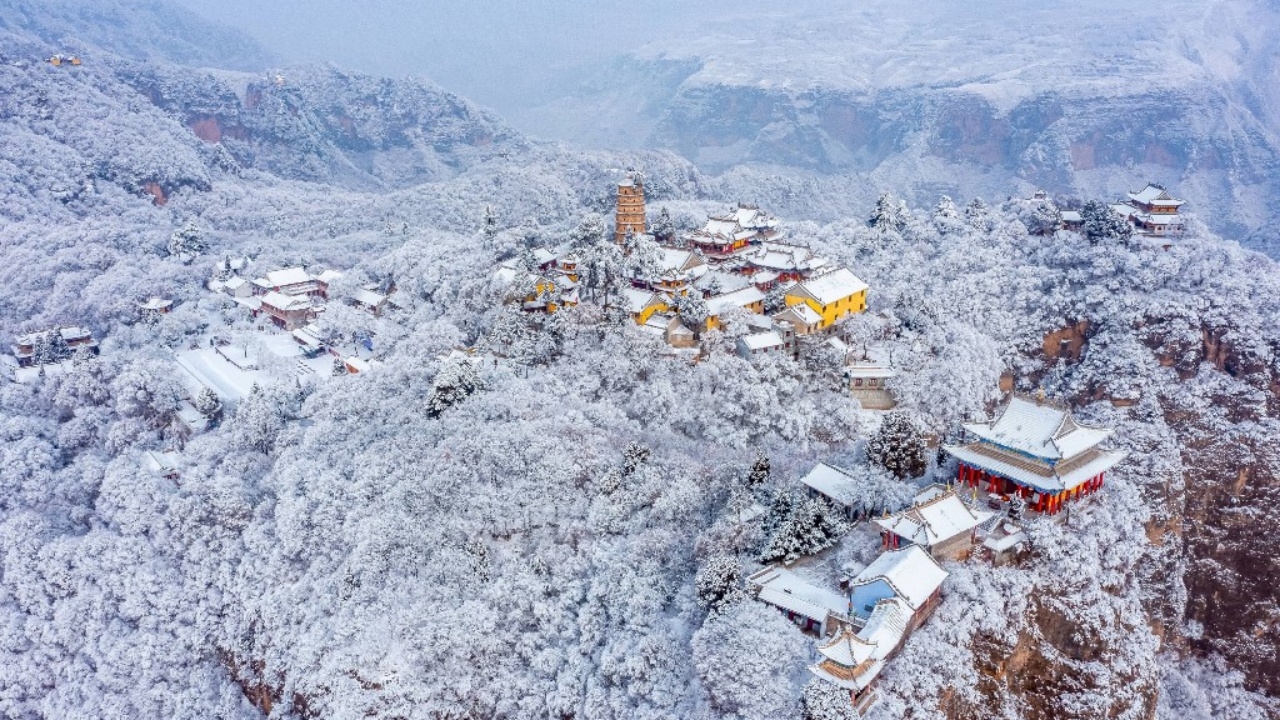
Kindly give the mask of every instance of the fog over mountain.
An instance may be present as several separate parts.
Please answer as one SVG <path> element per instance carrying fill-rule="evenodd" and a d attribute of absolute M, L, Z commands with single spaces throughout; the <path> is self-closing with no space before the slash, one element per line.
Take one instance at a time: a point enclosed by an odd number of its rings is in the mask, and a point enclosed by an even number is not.
<path fill-rule="evenodd" d="M 1102 2 L 865 2 L 445 3 L 218 0 L 0 1 L 0 718 L 23 720 L 547 720 L 1280 720 L 1280 381 L 1280 273 L 1275 262 L 1280 118 L 1277 8 L 1263 0 L 1176 1 L 1130 8 Z M 1168 186 L 1134 199 L 1132 224 L 1107 204 L 1152 180 Z"/>
<path fill-rule="evenodd" d="M 1117 8 L 1112 2 L 995 2 L 972 6 L 939 1 L 840 3 L 657 3 L 625 8 L 611 3 L 485 3 L 413 8 L 397 3 L 276 3 L 262 9 L 239 0 L 215 5 L 190 2 L 193 10 L 246 29 L 292 58 L 329 61 L 380 74 L 426 73 L 446 86 L 496 110 L 531 136 L 560 139 L 580 147 L 672 148 L 711 173 L 754 166 L 779 184 L 809 172 L 849 201 L 837 211 L 848 212 L 890 187 L 919 202 L 943 192 L 960 197 L 990 197 L 1042 188 L 1069 196 L 1118 196 L 1151 180 L 1177 189 L 1213 228 L 1275 253 L 1279 215 L 1269 198 L 1280 191 L 1280 49 L 1280 20 L 1274 5 L 1260 0 L 1182 0 Z M 788 212 L 830 219 L 836 208 L 798 202 Z"/>

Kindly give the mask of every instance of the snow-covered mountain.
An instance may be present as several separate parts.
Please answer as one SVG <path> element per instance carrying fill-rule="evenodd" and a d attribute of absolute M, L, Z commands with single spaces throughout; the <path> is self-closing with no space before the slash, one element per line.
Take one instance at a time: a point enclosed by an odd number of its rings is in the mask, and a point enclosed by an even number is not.
<path fill-rule="evenodd" d="M 500 263 L 538 262 L 540 247 L 572 244 L 601 263 L 621 255 L 602 225 L 623 167 L 644 167 L 651 208 L 686 230 L 734 200 L 758 201 L 781 218 L 786 237 L 850 269 L 869 284 L 870 322 L 848 332 L 891 344 L 899 408 L 928 433 L 949 439 L 995 404 L 1002 371 L 1071 404 L 1082 420 L 1115 428 L 1114 445 L 1130 453 L 1101 491 L 1066 517 L 1025 519 L 1033 550 L 1014 564 L 954 562 L 937 611 L 884 670 L 876 719 L 1272 720 L 1280 715 L 1279 559 L 1267 534 L 1280 520 L 1280 280 L 1273 261 L 1191 222 L 1191 236 L 1171 246 L 1026 230 L 1027 202 L 957 205 L 932 195 L 913 211 L 886 199 L 894 222 L 868 227 L 868 177 L 922 196 L 958 187 L 1002 198 L 1034 183 L 1001 163 L 1016 135 L 1026 157 L 1045 134 L 1095 123 L 1094 170 L 1056 168 L 1067 185 L 1124 168 L 1141 133 L 1118 120 L 1145 97 L 1145 127 L 1162 127 L 1160 86 L 1174 93 L 1173 62 L 1143 71 L 1157 84 L 1142 94 L 1099 78 L 1051 97 L 1041 86 L 1056 65 L 1087 66 L 1041 33 L 1015 54 L 1025 60 L 1043 43 L 1049 69 L 1017 71 L 999 58 L 1007 30 L 979 51 L 869 15 L 811 27 L 791 15 L 777 51 L 799 58 L 861 26 L 886 34 L 873 48 L 898 85 L 875 88 L 841 60 L 794 66 L 830 87 L 755 86 L 751 72 L 789 77 L 785 58 L 732 38 L 756 29 L 725 25 L 707 58 L 629 58 L 611 70 L 636 82 L 592 91 L 625 103 L 671 146 L 693 136 L 689 154 L 760 127 L 746 145 L 728 144 L 716 178 L 671 151 L 581 151 L 528 140 L 501 120 L 425 80 L 384 80 L 328 68 L 226 70 L 185 65 L 129 28 L 180 27 L 135 2 L 84 6 L 127 11 L 90 43 L 94 14 L 70 9 L 40 27 L 6 25 L 0 66 L 0 348 L 29 331 L 70 323 L 92 330 L 102 349 L 19 383 L 0 365 L 0 716 L 19 718 L 515 718 L 761 720 L 796 717 L 815 646 L 790 621 L 732 587 L 726 607 L 710 612 L 698 578 L 712 565 L 740 574 L 759 565 L 761 541 L 803 531 L 796 480 L 821 460 L 857 468 L 879 506 L 915 492 L 870 464 L 865 442 L 882 416 L 861 410 L 824 350 L 752 362 L 733 351 L 734 326 L 706 333 L 706 357 L 690 363 L 592 299 L 549 316 L 523 312 L 496 278 Z M 286 267 L 343 271 L 321 320 L 333 345 L 364 347 L 366 373 L 333 376 L 301 361 L 297 341 L 206 284 L 234 257 L 255 275 Z M 1199 45 L 1197 66 L 1239 70 L 1239 83 L 1214 95 L 1205 76 L 1177 92 L 1222 104 L 1222 127 L 1275 128 L 1262 30 L 1231 17 L 1205 26 L 1255 29 Z M 217 426 L 189 437 L 180 423 L 190 394 L 179 355 L 222 352 L 224 341 L 261 360 L 237 405 L 208 411 Z M 878 554 L 881 538 L 863 522 L 817 566 L 831 577 Z M 1265 152 L 1227 136 L 1220 157 L 1265 175 Z M 396 294 L 380 316 L 341 300 L 371 288 Z M 864 142 L 840 141 L 807 113 L 830 114 L 835 129 L 868 123 Z M 1092 26 L 1120 58 L 1133 55 L 1106 22 Z M 1177 181 L 1188 197 L 1210 170 L 1198 164 Z M 180 448 L 181 468 L 153 467 L 147 459 Z M 46 56 L 77 51 L 83 65 L 52 67 Z M 174 303 L 163 316 L 139 311 L 153 295 Z M 938 7 L 937 22 L 964 23 L 967 14 Z M 1188 141 L 1188 165 L 1213 146 Z M 758 151 L 771 165 L 732 165 Z M 920 45 L 892 61 L 893 45 Z"/>
<path fill-rule="evenodd" d="M 1280 191 L 1280 54 L 1280 15 L 1273 4 L 1251 0 L 1185 0 L 1118 7 L 1108 2 L 986 3 L 976 6 L 937 1 L 905 4 L 883 0 L 856 5 L 825 3 L 730 15 L 651 42 L 645 49 L 587 77 L 570 77 L 546 106 L 512 113 L 517 123 L 538 134 L 582 138 L 602 146 L 652 146 L 673 148 L 711 172 L 746 164 L 816 171 L 838 185 L 847 174 L 864 186 L 855 201 L 864 206 L 879 189 L 892 188 L 924 201 L 944 191 L 959 197 L 997 197 L 1038 187 L 1067 195 L 1112 197 L 1155 180 L 1176 189 L 1211 226 L 1254 246 L 1275 250 L 1276 193 Z"/>
<path fill-rule="evenodd" d="M 50 2 L 43 0 L 4 0 L 0 5 L 0 31 L 36 37 L 63 53 L 81 52 L 88 48 L 97 48 L 128 59 L 158 61 L 196 67 L 214 67 L 259 72 L 274 62 L 272 53 L 244 34 L 228 27 L 206 21 L 163 0 L 84 0 L 80 2 Z"/>

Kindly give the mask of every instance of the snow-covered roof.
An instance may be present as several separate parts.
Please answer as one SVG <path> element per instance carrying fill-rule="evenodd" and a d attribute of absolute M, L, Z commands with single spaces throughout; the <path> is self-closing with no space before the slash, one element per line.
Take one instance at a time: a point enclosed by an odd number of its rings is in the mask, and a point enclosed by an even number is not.
<path fill-rule="evenodd" d="M 1157 213 L 1153 214 L 1144 214 L 1140 216 L 1143 223 L 1155 225 L 1179 225 L 1183 224 L 1184 220 L 1181 216 L 1170 214 L 1162 214 Z"/>
<path fill-rule="evenodd" d="M 725 272 L 718 270 L 710 270 L 697 279 L 693 284 L 700 290 L 708 291 L 714 287 L 718 287 L 719 292 L 732 292 L 752 284 L 752 280 L 738 274 Z"/>
<path fill-rule="evenodd" d="M 895 597 L 879 600 L 863 628 L 855 632 L 852 627 L 846 627 L 830 641 L 819 648 L 819 653 L 826 659 L 809 668 L 815 675 L 846 689 L 860 691 L 870 686 L 883 668 L 886 660 L 902 642 L 906 634 L 913 612 L 901 599 Z"/>
<path fill-rule="evenodd" d="M 953 490 L 924 499 L 918 499 L 912 507 L 889 516 L 875 519 L 875 524 L 917 545 L 931 547 L 973 530 L 991 517 L 991 513 L 969 508 Z"/>
<path fill-rule="evenodd" d="M 806 280 L 798 286 L 819 303 L 825 306 L 867 290 L 867 284 L 858 278 L 846 268 L 840 268 L 814 278 Z"/>
<path fill-rule="evenodd" d="M 793 272 L 798 271 L 813 271 L 825 266 L 828 262 L 823 258 L 816 257 L 809 248 L 799 246 L 765 242 L 749 258 L 750 263 L 755 266 L 772 270 Z"/>
<path fill-rule="evenodd" d="M 741 342 L 750 350 L 761 350 L 785 346 L 785 343 L 781 336 L 775 331 L 766 332 L 747 335 L 741 338 Z"/>
<path fill-rule="evenodd" d="M 269 306 L 283 311 L 307 309 L 311 306 L 310 299 L 304 296 L 288 295 L 275 291 L 271 291 L 260 298 L 262 305 Z"/>
<path fill-rule="evenodd" d="M 91 340 L 92 336 L 91 331 L 86 328 L 79 326 L 64 326 L 66 327 L 55 328 L 63 340 L 69 343 L 74 341 Z M 52 327 L 50 330 L 34 332 L 19 336 L 16 339 L 18 345 L 32 345 L 36 343 L 38 338 L 48 332 L 54 330 Z"/>
<path fill-rule="evenodd" d="M 387 300 L 387 296 L 363 288 L 359 288 L 352 293 L 352 299 L 362 305 L 373 307 L 377 307 Z"/>
<path fill-rule="evenodd" d="M 656 303 L 661 302 L 660 298 L 653 292 L 631 288 L 623 288 L 620 293 L 624 309 L 633 314 L 639 313 L 651 305 Z"/>
<path fill-rule="evenodd" d="M 1014 395 L 992 423 L 968 423 L 963 426 L 979 438 L 1003 447 L 1049 461 L 1070 459 L 1097 445 L 1113 433 L 1108 429 L 1081 425 L 1075 422 L 1069 410 L 1038 402 Z"/>
<path fill-rule="evenodd" d="M 299 342 L 311 349 L 318 349 L 323 345 L 318 335 L 318 333 L 312 330 L 313 325 L 309 325 L 305 327 L 293 330 L 290 334 Z"/>
<path fill-rule="evenodd" d="M 883 579 L 913 611 L 919 609 L 928 598 L 938 589 L 949 574 L 920 546 L 912 545 L 905 548 L 885 552 L 851 581 L 851 586 L 866 584 Z"/>
<path fill-rule="evenodd" d="M 234 302 L 251 311 L 255 312 L 261 309 L 262 301 L 261 297 L 234 297 Z"/>
<path fill-rule="evenodd" d="M 268 284 L 273 287 L 280 287 L 311 282 L 313 278 L 301 267 L 294 267 L 285 269 L 268 272 L 265 278 Z"/>
<path fill-rule="evenodd" d="M 314 278 L 322 283 L 329 283 L 343 276 L 343 273 L 339 271 L 331 269 L 326 269 Z"/>
<path fill-rule="evenodd" d="M 1082 217 L 1079 211 L 1063 210 L 1065 211 L 1061 211 L 1061 217 L 1064 222 L 1069 223 L 1078 223 L 1082 222 Z"/>
<path fill-rule="evenodd" d="M 709 315 L 718 316 L 726 310 L 733 307 L 746 307 L 753 304 L 763 302 L 765 295 L 752 285 L 731 292 L 709 298 L 706 302 Z"/>
<path fill-rule="evenodd" d="M 139 308 L 146 310 L 161 310 L 172 306 L 173 302 L 174 301 L 153 296 L 144 302 L 139 303 Z"/>
<path fill-rule="evenodd" d="M 368 372 L 371 368 L 370 362 L 355 356 L 345 357 L 343 362 L 357 373 L 363 373 Z"/>
<path fill-rule="evenodd" d="M 228 279 L 221 283 L 223 287 L 233 291 L 245 285 L 248 281 L 243 278 L 237 276 Z"/>
<path fill-rule="evenodd" d="M 771 566 L 750 576 L 749 582 L 759 587 L 758 598 L 762 601 L 814 620 L 823 624 L 831 614 L 844 617 L 848 614 L 848 598 L 838 593 L 812 584 L 798 575 L 784 568 Z"/>
<path fill-rule="evenodd" d="M 1072 459 L 1051 466 L 1046 462 L 1014 455 L 982 442 L 976 442 L 966 446 L 944 446 L 948 452 L 962 462 L 1043 492 L 1054 493 L 1064 490 L 1070 490 L 1091 478 L 1106 471 L 1127 457 L 1127 453 L 1105 452 L 1092 449 Z"/>
<path fill-rule="evenodd" d="M 682 271 L 703 264 L 701 258 L 695 253 L 691 251 L 665 247 L 660 249 L 660 256 L 659 260 L 660 268 L 664 271 Z"/>
<path fill-rule="evenodd" d="M 1111 209 L 1123 218 L 1127 219 L 1141 213 L 1138 209 L 1127 204 L 1119 203 L 1110 205 Z"/>
<path fill-rule="evenodd" d="M 819 463 L 805 476 L 800 480 L 803 484 L 841 504 L 849 504 L 856 493 L 856 479 L 846 471 L 828 463 Z"/>
<path fill-rule="evenodd" d="M 1128 193 L 1128 198 L 1133 201 L 1144 205 L 1166 207 L 1178 207 L 1185 202 L 1172 197 L 1162 188 L 1153 184 L 1148 184 L 1144 189 L 1135 193 Z"/>
<path fill-rule="evenodd" d="M 733 216 L 737 223 L 742 228 L 761 231 L 775 228 L 778 223 L 777 219 L 768 215 L 755 206 L 739 204 L 733 212 Z"/>
<path fill-rule="evenodd" d="M 996 552 L 1004 552 L 1016 547 L 1028 541 L 1028 537 L 1022 529 L 1011 525 L 1006 524 L 1001 528 L 1001 532 L 984 540 L 983 546 Z"/>
<path fill-rule="evenodd" d="M 159 451 L 149 450 L 144 452 L 143 460 L 147 468 L 153 472 L 163 474 L 178 470 L 182 463 L 180 454 L 174 451 Z"/>
<path fill-rule="evenodd" d="M 796 304 L 790 306 L 774 315 L 774 319 L 787 320 L 804 325 L 813 325 L 821 323 L 822 318 L 819 314 L 806 304 L 801 301 Z"/>

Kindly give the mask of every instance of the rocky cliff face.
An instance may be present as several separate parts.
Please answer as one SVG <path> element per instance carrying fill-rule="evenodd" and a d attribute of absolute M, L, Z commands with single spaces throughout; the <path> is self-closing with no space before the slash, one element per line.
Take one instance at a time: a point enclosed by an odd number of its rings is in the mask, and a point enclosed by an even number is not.
<path fill-rule="evenodd" d="M 187 126 L 203 143 L 221 145 L 238 164 L 294 179 L 327 182 L 360 189 L 394 188 L 447 178 L 485 159 L 509 155 L 527 148 L 522 138 L 504 122 L 428 82 L 412 78 L 398 81 L 343 72 L 330 68 L 291 68 L 257 76 L 187 71 L 169 66 L 130 64 L 121 71 L 121 78 L 155 105 Z"/>
<path fill-rule="evenodd" d="M 676 150 L 714 173 L 742 163 L 797 167 L 829 174 L 864 174 L 901 188 L 914 189 L 920 202 L 933 202 L 938 192 L 992 197 L 998 187 L 1037 187 L 1065 196 L 1114 198 L 1151 180 L 1161 181 L 1191 201 L 1190 209 L 1222 234 L 1251 239 L 1255 245 L 1269 244 L 1259 227 L 1275 219 L 1269 197 L 1280 191 L 1280 148 L 1273 133 L 1226 92 L 1210 88 L 1163 88 L 1117 96 L 1070 96 L 1049 92 L 1028 97 L 1007 110 L 978 94 L 952 89 L 901 89 L 868 94 L 818 88 L 797 93 L 748 85 L 692 84 L 677 94 L 654 129 L 652 142 Z"/>

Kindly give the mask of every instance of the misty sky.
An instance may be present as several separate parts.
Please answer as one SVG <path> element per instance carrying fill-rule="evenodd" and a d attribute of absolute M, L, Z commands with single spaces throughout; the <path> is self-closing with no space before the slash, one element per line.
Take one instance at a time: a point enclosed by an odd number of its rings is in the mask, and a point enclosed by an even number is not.
<path fill-rule="evenodd" d="M 534 91 L 549 73 L 634 50 L 667 31 L 735 11 L 753 3 L 712 0 L 691 3 L 680 0 L 645 0 L 633 3 L 585 0 L 489 0 L 416 3 L 408 0 L 177 0 L 180 4 L 208 18 L 243 30 L 291 62 L 333 62 L 343 67 L 385 75 L 423 74 L 480 102 L 501 109 L 526 100 L 522 96 Z"/>

